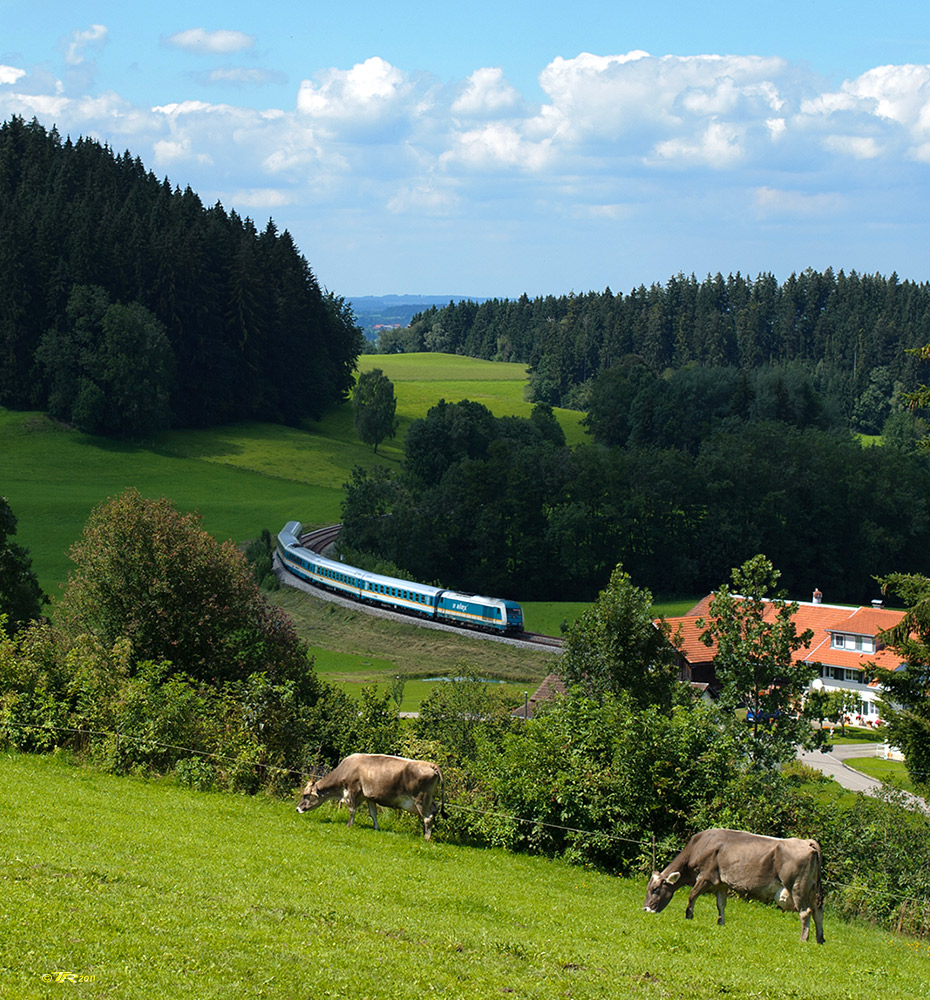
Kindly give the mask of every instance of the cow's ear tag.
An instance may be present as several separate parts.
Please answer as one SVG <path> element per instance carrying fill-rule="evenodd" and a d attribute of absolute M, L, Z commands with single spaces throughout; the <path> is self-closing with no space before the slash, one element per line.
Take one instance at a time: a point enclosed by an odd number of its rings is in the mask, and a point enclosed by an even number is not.
<path fill-rule="evenodd" d="M 675 885 L 679 880 L 681 876 L 680 872 L 677 871 L 670 874 L 665 880 L 666 884 L 671 885 Z"/>

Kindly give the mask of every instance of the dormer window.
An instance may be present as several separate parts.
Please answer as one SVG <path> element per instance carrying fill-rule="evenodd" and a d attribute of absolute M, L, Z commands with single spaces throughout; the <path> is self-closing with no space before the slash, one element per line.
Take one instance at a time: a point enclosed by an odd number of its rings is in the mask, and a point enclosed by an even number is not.
<path fill-rule="evenodd" d="M 832 648 L 841 649 L 852 650 L 869 653 L 875 652 L 875 640 L 873 636 L 850 634 L 836 632 L 832 634 L 832 640 L 831 644 Z"/>

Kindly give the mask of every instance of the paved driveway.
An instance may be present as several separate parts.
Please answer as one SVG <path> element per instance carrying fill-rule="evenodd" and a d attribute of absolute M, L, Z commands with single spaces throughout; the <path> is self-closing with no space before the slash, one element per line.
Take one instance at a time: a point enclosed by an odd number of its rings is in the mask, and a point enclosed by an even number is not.
<path fill-rule="evenodd" d="M 835 745 L 832 750 L 826 753 L 819 751 L 800 751 L 797 758 L 805 764 L 819 770 L 835 780 L 845 788 L 867 794 L 875 794 L 881 787 L 881 782 L 856 770 L 845 763 L 848 758 L 877 756 L 882 745 L 874 743 Z M 906 796 L 914 805 L 930 813 L 930 806 L 923 800 L 911 795 Z"/>

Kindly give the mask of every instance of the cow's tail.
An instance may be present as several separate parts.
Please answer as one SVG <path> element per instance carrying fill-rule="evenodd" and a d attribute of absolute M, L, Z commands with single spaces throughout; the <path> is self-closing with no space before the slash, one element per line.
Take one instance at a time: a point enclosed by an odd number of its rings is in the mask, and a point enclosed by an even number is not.
<path fill-rule="evenodd" d="M 815 890 L 816 895 L 815 897 L 817 909 L 822 911 L 824 903 L 824 895 L 822 879 L 822 870 L 823 866 L 822 859 L 822 850 L 818 841 L 812 839 L 811 844 L 815 853 L 817 868 Z"/>

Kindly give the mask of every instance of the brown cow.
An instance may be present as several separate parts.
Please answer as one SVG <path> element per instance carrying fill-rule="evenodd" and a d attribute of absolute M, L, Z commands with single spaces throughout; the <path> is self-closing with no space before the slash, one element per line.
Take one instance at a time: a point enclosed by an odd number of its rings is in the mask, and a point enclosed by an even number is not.
<path fill-rule="evenodd" d="M 435 763 L 388 755 L 357 753 L 344 758 L 331 773 L 322 778 L 308 783 L 297 806 L 299 814 L 314 809 L 327 800 L 339 797 L 349 808 L 349 826 L 353 824 L 356 808 L 365 801 L 375 829 L 379 829 L 377 814 L 378 805 L 404 810 L 420 816 L 423 820 L 425 839 L 430 840 L 435 814 L 445 815 L 444 798 L 437 807 L 434 798 L 437 785 L 444 790 L 441 768 Z"/>
<path fill-rule="evenodd" d="M 794 838 L 782 839 L 726 829 L 710 829 L 694 835 L 683 850 L 661 873 L 654 872 L 648 885 L 644 909 L 657 914 L 668 904 L 678 887 L 692 886 L 685 913 L 686 919 L 692 919 L 695 900 L 704 892 L 716 893 L 719 925 L 723 924 L 728 889 L 744 897 L 778 904 L 783 910 L 799 912 L 801 923 L 801 941 L 808 941 L 810 915 L 814 916 L 817 942 L 823 944 L 823 893 L 821 879 L 822 853 L 817 841 Z"/>

